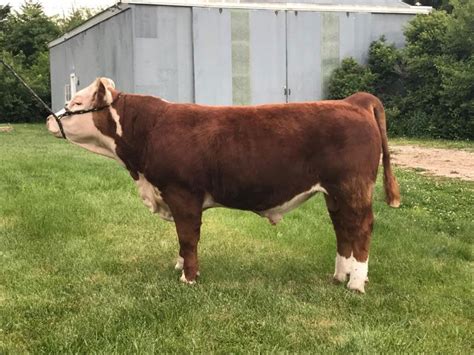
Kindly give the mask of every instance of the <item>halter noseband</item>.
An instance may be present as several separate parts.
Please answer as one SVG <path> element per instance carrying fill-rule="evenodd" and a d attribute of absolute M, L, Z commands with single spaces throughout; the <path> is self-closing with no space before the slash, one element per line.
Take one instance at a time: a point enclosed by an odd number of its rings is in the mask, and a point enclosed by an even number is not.
<path fill-rule="evenodd" d="M 61 120 L 64 117 L 83 114 L 87 113 L 96 112 L 103 110 L 109 107 L 118 100 L 118 99 L 121 95 L 121 93 L 119 93 L 117 97 L 109 104 L 95 108 L 72 111 L 67 108 L 67 105 L 65 105 L 64 110 L 64 112 L 58 115 L 54 115 L 54 116 L 59 127 L 62 135 L 65 140 L 67 138 L 66 137 Z"/>
<path fill-rule="evenodd" d="M 106 108 L 111 106 L 111 104 L 109 104 L 107 105 L 95 108 L 78 110 L 74 111 L 69 110 L 67 107 L 64 107 L 65 112 L 64 112 L 57 116 L 57 117 L 59 120 L 63 118 L 64 117 L 75 115 L 83 114 L 87 113 L 100 111 Z"/>

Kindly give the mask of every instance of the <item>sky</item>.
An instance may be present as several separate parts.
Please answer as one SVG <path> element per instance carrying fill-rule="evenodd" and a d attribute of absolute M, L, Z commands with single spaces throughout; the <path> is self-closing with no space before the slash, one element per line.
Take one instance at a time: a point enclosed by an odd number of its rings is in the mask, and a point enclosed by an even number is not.
<path fill-rule="evenodd" d="M 86 7 L 93 8 L 98 8 L 107 7 L 117 2 L 116 0 L 38 0 L 42 4 L 46 14 L 50 16 L 55 15 L 66 15 L 70 12 L 72 8 Z M 20 6 L 24 3 L 24 0 L 0 0 L 0 5 L 10 4 L 14 10 L 19 10 Z"/>

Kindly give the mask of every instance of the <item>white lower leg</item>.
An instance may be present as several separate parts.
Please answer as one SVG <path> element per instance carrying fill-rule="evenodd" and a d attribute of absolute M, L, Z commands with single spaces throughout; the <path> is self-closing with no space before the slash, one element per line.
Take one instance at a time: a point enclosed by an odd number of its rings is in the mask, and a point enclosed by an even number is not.
<path fill-rule="evenodd" d="M 352 255 L 348 258 L 342 256 L 337 253 L 336 258 L 335 264 L 335 268 L 334 279 L 339 282 L 345 282 L 347 278 L 347 275 L 350 274 L 352 266 L 353 259 Z"/>
<path fill-rule="evenodd" d="M 175 265 L 175 270 L 182 271 L 184 268 L 184 258 L 183 258 L 180 256 L 178 256 L 177 261 Z M 198 270 L 197 272 L 197 276 L 200 276 L 200 272 Z M 183 274 L 184 276 L 184 271 Z"/>
<path fill-rule="evenodd" d="M 184 264 L 184 258 L 183 258 L 180 256 L 178 256 L 177 261 L 175 266 L 175 270 L 183 270 Z"/>
<path fill-rule="evenodd" d="M 368 279 L 367 275 L 368 273 L 368 259 L 364 262 L 360 262 L 354 259 L 352 263 L 352 267 L 350 273 L 350 278 L 349 282 L 347 286 L 349 289 L 356 290 L 362 293 L 365 293 L 365 288 L 364 290 L 365 283 Z"/>
<path fill-rule="evenodd" d="M 195 280 L 189 281 L 187 280 L 185 274 L 183 269 L 182 274 L 180 278 L 180 281 L 184 283 L 189 284 L 191 285 L 196 283 L 196 281 Z"/>

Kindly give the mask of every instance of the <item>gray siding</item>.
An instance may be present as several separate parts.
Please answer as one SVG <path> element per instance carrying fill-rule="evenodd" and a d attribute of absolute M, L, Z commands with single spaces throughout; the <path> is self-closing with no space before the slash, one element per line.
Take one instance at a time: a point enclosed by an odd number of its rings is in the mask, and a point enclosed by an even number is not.
<path fill-rule="evenodd" d="M 322 98 L 327 97 L 327 84 L 333 70 L 339 66 L 340 58 L 340 33 L 339 24 L 340 14 L 333 12 L 321 12 L 322 20 L 321 60 L 322 82 Z"/>
<path fill-rule="evenodd" d="M 184 102 L 194 102 L 192 31 L 192 19 L 191 8 L 181 7 L 155 6 L 135 6 L 135 37 L 134 44 L 135 66 L 135 92 L 145 94 L 157 95 L 171 101 Z"/>
<path fill-rule="evenodd" d="M 388 43 L 394 43 L 398 47 L 402 47 L 405 43 L 403 32 L 404 28 L 409 21 L 409 20 L 413 18 L 413 15 L 395 14 L 372 14 L 371 29 L 371 41 L 377 40 L 383 34 L 386 38 Z"/>
<path fill-rule="evenodd" d="M 321 30 L 322 26 L 321 13 L 315 12 L 303 12 L 289 11 L 287 15 L 288 33 L 287 51 L 288 53 L 288 85 L 291 90 L 288 100 L 290 102 L 313 101 L 322 97 L 321 86 Z"/>
<path fill-rule="evenodd" d="M 65 96 L 64 93 L 64 89 L 65 85 L 69 83 L 69 76 L 70 72 L 67 57 L 66 45 L 67 44 L 63 43 L 54 47 L 50 48 L 50 59 L 51 91 L 52 109 L 56 112 L 65 104 L 64 100 Z"/>
<path fill-rule="evenodd" d="M 251 102 L 250 66 L 250 44 L 249 11 L 239 10 L 233 9 L 235 10 L 231 10 L 231 24 L 232 58 L 232 103 L 235 105 L 245 105 Z"/>
<path fill-rule="evenodd" d="M 357 60 L 360 63 L 365 63 L 367 59 L 368 48 L 372 40 L 371 31 L 372 14 L 364 13 L 341 13 L 339 16 L 339 29 L 340 35 L 339 48 L 341 60 L 350 56 Z"/>
<path fill-rule="evenodd" d="M 89 29 L 50 49 L 51 60 L 52 105 L 54 110 L 60 109 L 64 104 L 64 86 L 69 83 L 69 75 L 74 72 L 79 79 L 78 91 L 91 83 L 96 77 L 103 76 L 112 78 L 120 89 L 124 91 L 133 91 L 133 83 L 132 55 L 133 51 L 131 26 L 132 24 L 132 10 L 127 10 Z"/>
<path fill-rule="evenodd" d="M 193 8 L 193 37 L 194 59 L 194 77 L 195 103 L 215 105 L 232 105 L 232 47 L 231 24 L 231 12 L 227 9 L 207 8 Z"/>
<path fill-rule="evenodd" d="M 250 33 L 250 63 L 251 103 L 255 104 L 279 102 L 285 102 L 286 98 L 284 94 L 283 89 L 286 84 L 286 56 L 285 11 L 252 10 L 250 13 L 249 23 Z"/>
<path fill-rule="evenodd" d="M 403 28 L 414 15 L 365 13 L 257 10 L 193 7 L 181 7 L 149 5 L 134 5 L 128 9 L 88 29 L 50 49 L 53 109 L 59 109 L 64 103 L 64 86 L 69 83 L 69 75 L 74 72 L 80 79 L 79 89 L 83 88 L 98 76 L 112 77 L 121 91 L 156 95 L 172 101 L 222 105 L 238 105 L 280 102 L 311 101 L 325 98 L 328 78 L 343 58 L 351 56 L 361 63 L 366 63 L 369 43 L 384 34 L 388 42 L 400 46 L 404 45 Z M 291 96 L 284 95 L 285 84 L 291 89 Z"/>

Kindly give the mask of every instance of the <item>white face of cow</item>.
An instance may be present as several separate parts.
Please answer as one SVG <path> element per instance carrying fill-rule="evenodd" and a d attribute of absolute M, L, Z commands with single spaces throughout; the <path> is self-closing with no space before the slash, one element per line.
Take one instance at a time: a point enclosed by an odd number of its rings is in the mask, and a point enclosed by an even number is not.
<path fill-rule="evenodd" d="M 95 153 L 107 156 L 113 158 L 117 158 L 115 151 L 115 143 L 112 138 L 101 133 L 97 127 L 97 120 L 100 119 L 98 113 L 85 113 L 62 117 L 61 121 L 67 139 L 73 143 Z M 98 78 L 92 84 L 78 92 L 66 106 L 69 111 L 87 110 L 112 104 L 113 99 L 112 90 L 116 87 L 112 79 L 104 78 Z M 48 131 L 58 138 L 62 137 L 59 126 L 51 114 L 47 120 L 47 127 Z M 117 114 L 113 108 L 107 108 L 103 110 L 110 110 L 113 118 L 117 124 L 117 130 L 121 128 Z M 64 109 L 56 113 L 57 116 L 63 113 Z M 94 114 L 96 118 L 94 123 Z"/>

